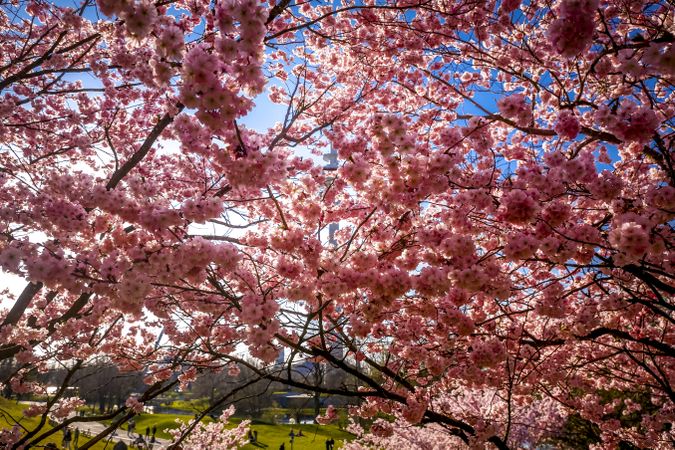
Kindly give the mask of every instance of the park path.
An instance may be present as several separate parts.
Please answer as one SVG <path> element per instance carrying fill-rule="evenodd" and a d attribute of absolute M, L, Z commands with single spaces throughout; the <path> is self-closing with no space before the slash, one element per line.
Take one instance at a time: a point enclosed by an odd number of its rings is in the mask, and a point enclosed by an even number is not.
<path fill-rule="evenodd" d="M 130 447 L 139 434 L 133 433 L 129 437 L 126 430 L 117 429 L 113 431 L 112 436 L 109 435 L 100 441 L 104 443 L 109 442 L 109 446 L 110 450 L 119 441 L 123 441 Z M 70 429 L 79 428 L 80 432 L 89 437 L 97 435 L 104 432 L 108 426 L 98 422 L 75 422 Z M 161 438 L 156 438 L 156 441 L 153 445 L 152 450 L 159 450 L 166 449 L 172 441 Z M 41 405 L 46 402 L 40 401 L 25 401 L 21 403 L 29 405 Z M 72 413 L 69 417 L 73 417 L 76 413 Z"/>
<path fill-rule="evenodd" d="M 127 436 L 127 431 L 119 429 L 112 432 L 112 436 L 108 435 L 99 442 L 107 443 L 108 441 L 110 450 L 119 441 L 123 441 L 130 447 L 139 434 L 133 432 L 131 436 Z M 88 436 L 93 436 L 102 433 L 106 430 L 107 426 L 98 422 L 89 422 L 80 424 L 79 428 L 81 433 L 83 433 Z M 156 438 L 156 441 L 153 445 L 153 450 L 166 449 L 171 442 L 168 440 L 160 438 Z"/>

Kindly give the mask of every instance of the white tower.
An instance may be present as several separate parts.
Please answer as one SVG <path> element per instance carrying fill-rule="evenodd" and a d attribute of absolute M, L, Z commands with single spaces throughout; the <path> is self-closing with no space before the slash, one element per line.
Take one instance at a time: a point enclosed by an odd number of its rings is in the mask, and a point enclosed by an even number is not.
<path fill-rule="evenodd" d="M 338 168 L 338 155 L 332 145 L 330 151 L 326 154 L 323 155 L 323 158 L 327 163 L 323 168 L 324 171 L 336 171 Z M 330 223 L 328 226 L 328 240 L 330 244 L 336 246 L 337 242 L 334 237 L 339 227 L 339 223 Z"/>

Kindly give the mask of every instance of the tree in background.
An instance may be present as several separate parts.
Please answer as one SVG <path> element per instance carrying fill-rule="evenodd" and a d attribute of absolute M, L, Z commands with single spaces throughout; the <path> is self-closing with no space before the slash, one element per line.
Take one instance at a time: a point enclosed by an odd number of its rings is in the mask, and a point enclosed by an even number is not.
<path fill-rule="evenodd" d="M 569 416 L 587 421 L 604 449 L 624 445 L 668 449 L 675 412 L 673 213 L 675 209 L 673 150 L 673 7 L 668 1 L 540 0 L 405 0 L 314 2 L 87 0 L 71 8 L 39 0 L 0 4 L 0 266 L 28 283 L 18 296 L 3 293 L 0 359 L 14 361 L 5 379 L 14 393 L 42 391 L 31 374 L 58 363 L 68 368 L 60 389 L 50 399 L 36 428 L 3 437 L 12 446 L 33 445 L 79 419 L 71 417 L 52 430 L 43 427 L 53 408 L 64 414 L 62 397 L 78 372 L 103 354 L 122 371 L 144 371 L 146 390 L 103 418 L 114 418 L 111 431 L 158 394 L 190 382 L 201 373 L 244 366 L 262 378 L 294 387 L 359 399 L 356 449 L 371 445 L 406 448 L 477 446 L 519 448 L 559 437 Z M 320 359 L 351 381 L 336 388 L 293 378 L 293 361 L 302 358 Z M 263 131 L 241 124 L 263 93 L 287 108 L 279 123 Z M 315 158 L 330 147 L 339 153 L 339 168 L 328 173 Z M 282 346 L 291 351 L 283 366 L 272 364 Z M 212 408 L 231 402 L 234 390 L 214 400 Z M 334 244 L 328 241 L 327 227 L 339 222 Z M 196 427 L 196 421 L 176 438 L 181 443 Z"/>

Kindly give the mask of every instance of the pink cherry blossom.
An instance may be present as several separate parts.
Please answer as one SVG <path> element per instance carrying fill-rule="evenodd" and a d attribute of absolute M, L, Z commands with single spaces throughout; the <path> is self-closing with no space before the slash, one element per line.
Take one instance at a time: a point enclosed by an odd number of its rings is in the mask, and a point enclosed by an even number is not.
<path fill-rule="evenodd" d="M 610 2 L 594 0 L 306 2 L 235 0 L 162 2 L 98 0 L 74 8 L 56 1 L 3 2 L 0 12 L 0 269 L 26 284 L 4 283 L 0 295 L 0 362 L 8 367 L 5 388 L 16 394 L 48 395 L 42 383 L 56 367 L 71 375 L 65 385 L 76 384 L 102 359 L 124 377 L 139 375 L 143 382 L 122 409 L 129 416 L 174 388 L 189 390 L 204 377 L 223 376 L 233 385 L 260 378 L 307 392 L 349 398 L 350 408 L 330 407 L 320 422 L 350 416 L 355 437 L 345 448 L 529 448 L 572 445 L 566 432 L 574 422 L 592 431 L 599 447 L 669 448 L 673 420 L 673 305 L 675 177 L 672 143 L 674 117 L 672 5 L 663 0 Z M 0 440 L 18 448 L 39 447 L 56 431 L 43 425 L 51 414 L 77 426 L 81 419 L 71 414 L 80 402 L 66 385 L 45 407 L 20 408 L 37 420 L 14 419 L 28 429 L 3 430 Z M 232 429 L 226 423 L 234 411 L 228 409 L 219 422 L 180 424 L 174 443 L 185 448 L 233 448 L 245 442 L 246 425 Z M 325 370 L 324 382 L 298 376 L 297 363 Z"/>

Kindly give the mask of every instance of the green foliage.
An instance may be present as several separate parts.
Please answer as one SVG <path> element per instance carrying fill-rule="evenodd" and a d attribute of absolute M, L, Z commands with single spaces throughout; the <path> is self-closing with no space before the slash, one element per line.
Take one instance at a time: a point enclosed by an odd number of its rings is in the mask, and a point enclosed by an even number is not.
<path fill-rule="evenodd" d="M 598 391 L 601 405 L 605 405 L 611 402 L 616 402 L 614 409 L 603 417 L 604 420 L 611 419 L 617 419 L 623 428 L 639 427 L 643 416 L 652 414 L 659 409 L 651 403 L 650 394 L 646 391 L 627 392 L 612 389 Z M 588 449 L 590 445 L 600 442 L 600 431 L 598 426 L 578 415 L 570 415 L 567 420 L 561 433 L 556 437 L 545 441 L 563 449 Z M 640 405 L 640 410 L 626 413 L 627 401 L 631 401 Z M 636 446 L 622 441 L 617 450 L 639 450 Z"/>
<path fill-rule="evenodd" d="M 600 442 L 600 435 L 599 428 L 591 422 L 577 415 L 570 415 L 564 425 L 562 432 L 556 438 L 548 439 L 545 443 L 554 444 L 556 448 L 563 449 L 577 450 L 588 449 L 590 445 Z"/>
<path fill-rule="evenodd" d="M 160 405 L 163 407 L 179 410 L 185 411 L 190 413 L 194 413 L 198 411 L 202 411 L 209 406 L 209 398 L 200 398 L 198 399 L 193 399 L 189 400 L 179 399 L 172 401 L 168 402 L 164 402 Z"/>

